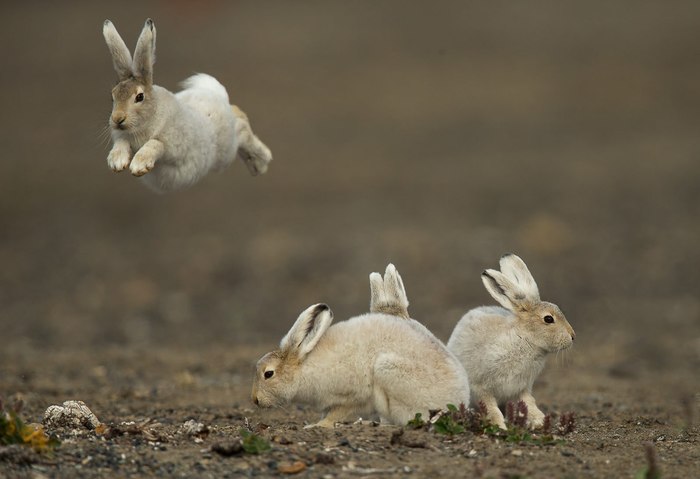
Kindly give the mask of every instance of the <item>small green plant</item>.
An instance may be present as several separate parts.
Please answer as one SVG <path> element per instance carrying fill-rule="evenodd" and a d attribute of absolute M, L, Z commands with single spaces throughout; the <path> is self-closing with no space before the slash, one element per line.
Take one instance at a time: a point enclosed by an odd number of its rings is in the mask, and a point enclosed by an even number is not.
<path fill-rule="evenodd" d="M 467 408 L 463 403 L 458 407 L 449 403 L 444 410 L 431 411 L 431 418 L 426 422 L 419 413 L 406 425 L 412 429 L 426 428 L 440 434 L 451 435 L 462 434 L 466 432 L 490 437 L 513 443 L 528 443 L 542 445 L 555 445 L 564 442 L 560 437 L 571 433 L 575 428 L 575 417 L 573 412 L 563 414 L 560 419 L 555 436 L 552 430 L 552 415 L 545 415 L 543 427 L 536 431 L 531 431 L 528 427 L 528 407 L 522 400 L 515 403 L 510 402 L 506 404 L 506 417 L 507 429 L 503 430 L 488 421 L 486 405 L 481 401 L 475 409 Z"/>
<path fill-rule="evenodd" d="M 251 454 L 260 454 L 271 449 L 270 443 L 262 437 L 242 427 L 239 431 L 242 439 L 242 447 L 245 452 Z"/>
<path fill-rule="evenodd" d="M 450 435 L 460 434 L 465 432 L 465 427 L 461 424 L 460 424 L 457 407 L 452 404 L 447 404 L 447 410 L 438 412 L 439 417 L 431 419 L 434 431 L 440 434 Z"/>
<path fill-rule="evenodd" d="M 411 429 L 420 429 L 425 426 L 425 422 L 422 418 L 422 414 L 420 413 L 416 413 L 413 419 L 409 420 L 407 424 L 407 427 Z"/>
<path fill-rule="evenodd" d="M 58 446 L 60 443 L 56 437 L 47 435 L 44 431 L 42 426 L 25 424 L 19 415 L 23 404 L 21 400 L 16 401 L 11 409 L 5 410 L 3 402 L 0 399 L 0 445 L 5 445 L 16 444 L 28 446 L 39 452 Z"/>

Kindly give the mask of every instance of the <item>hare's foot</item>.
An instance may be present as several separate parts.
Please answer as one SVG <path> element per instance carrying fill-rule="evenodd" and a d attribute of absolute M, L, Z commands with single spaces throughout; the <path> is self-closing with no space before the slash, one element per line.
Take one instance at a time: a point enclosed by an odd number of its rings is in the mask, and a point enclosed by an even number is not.
<path fill-rule="evenodd" d="M 545 414 L 537 407 L 535 399 L 530 392 L 524 392 L 519 398 L 527 405 L 528 411 L 528 426 L 532 429 L 536 429 L 542 427 L 544 423 Z"/>
<path fill-rule="evenodd" d="M 131 161 L 131 149 L 129 143 L 125 141 L 116 141 L 107 158 L 108 166 L 115 172 L 120 172 L 127 168 Z"/>
<path fill-rule="evenodd" d="M 251 175 L 256 176 L 265 173 L 272 158 L 272 154 L 268 147 L 261 141 L 257 137 L 253 132 L 248 119 L 244 112 L 234 105 L 230 106 L 237 118 L 236 135 L 238 142 L 238 150 L 236 154 L 237 158 L 244 162 Z"/>
<path fill-rule="evenodd" d="M 486 408 L 486 419 L 492 424 L 498 427 L 503 430 L 507 430 L 507 428 L 503 414 L 498 407 L 495 397 L 491 396 L 481 396 L 481 401 L 485 404 Z"/>
<path fill-rule="evenodd" d="M 164 150 L 164 146 L 163 143 L 157 140 L 151 139 L 142 146 L 136 153 L 130 164 L 130 171 L 135 176 L 142 176 L 151 171 L 155 166 L 157 160 L 161 157 Z"/>
<path fill-rule="evenodd" d="M 354 411 L 352 408 L 341 407 L 337 407 L 328 411 L 328 413 L 318 422 L 314 424 L 307 425 L 303 428 L 308 429 L 316 427 L 334 428 L 336 423 L 341 421 L 345 419 Z"/>
<path fill-rule="evenodd" d="M 269 162 L 273 159 L 271 153 L 267 147 L 258 140 L 262 148 L 255 151 L 256 150 L 245 149 L 243 145 L 240 146 L 236 156 L 243 161 L 252 176 L 263 174 L 267 171 Z"/>

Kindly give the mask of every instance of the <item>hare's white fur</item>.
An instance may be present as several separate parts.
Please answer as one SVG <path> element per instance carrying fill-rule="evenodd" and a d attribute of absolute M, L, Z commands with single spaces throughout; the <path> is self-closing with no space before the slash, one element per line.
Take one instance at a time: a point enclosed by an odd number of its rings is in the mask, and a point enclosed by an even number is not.
<path fill-rule="evenodd" d="M 195 74 L 182 82 L 183 90 L 175 94 L 153 83 L 153 65 L 155 61 L 155 44 L 156 32 L 154 23 L 148 19 L 141 33 L 132 60 L 131 54 L 112 23 L 108 20 L 104 23 L 103 34 L 110 51 L 119 82 L 112 90 L 113 107 L 109 122 L 114 146 L 108 156 L 108 165 L 116 172 L 129 168 L 134 176 L 143 176 L 143 181 L 154 190 L 162 192 L 184 188 L 195 183 L 210 171 L 224 168 L 236 158 L 242 159 L 253 175 L 264 173 L 272 159 L 270 151 L 253 133 L 246 115 L 238 108 L 230 104 L 226 89 L 214 78 L 205 74 Z"/>
<path fill-rule="evenodd" d="M 498 406 L 512 400 L 523 400 L 528 407 L 528 416 L 531 427 L 541 427 L 545 415 L 537 406 L 532 393 L 533 383 L 543 369 L 547 355 L 570 347 L 575 336 L 574 331 L 559 308 L 554 304 L 541 301 L 536 283 L 524 262 L 517 255 L 507 254 L 500 259 L 501 272 L 488 269 L 481 276 L 487 291 L 504 307 L 492 306 L 479 307 L 470 311 L 459 321 L 446 345 L 459 359 L 469 375 L 473 405 L 481 401 L 486 405 L 488 417 L 491 422 L 505 429 L 504 417 Z M 550 317 L 553 322 L 546 322 L 544 317 Z"/>
<path fill-rule="evenodd" d="M 401 317 L 406 319 L 410 318 L 408 311 L 409 302 L 406 293 L 403 281 L 400 275 L 393 264 L 389 263 L 386 268 L 383 278 L 380 273 L 374 272 L 369 275 L 371 296 L 370 301 L 370 313 L 383 313 Z"/>
<path fill-rule="evenodd" d="M 324 412 L 324 416 L 315 426 L 329 427 L 353 415 L 378 414 L 383 421 L 403 425 L 420 412 L 425 417 L 430 409 L 442 408 L 447 404 L 469 403 L 469 384 L 465 370 L 443 344 L 424 328 L 420 329 L 413 326 L 411 321 L 380 313 L 372 313 L 355 317 L 331 326 L 332 314 L 327 305 L 317 304 L 304 311 L 281 342 L 278 350 L 268 353 L 258 361 L 252 392 L 252 400 L 261 407 L 281 406 L 288 403 L 308 404 Z"/>

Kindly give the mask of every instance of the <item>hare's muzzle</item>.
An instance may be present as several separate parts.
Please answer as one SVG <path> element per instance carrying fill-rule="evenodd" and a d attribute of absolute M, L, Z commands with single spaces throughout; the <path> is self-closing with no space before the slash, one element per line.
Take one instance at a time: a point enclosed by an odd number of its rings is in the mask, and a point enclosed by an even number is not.
<path fill-rule="evenodd" d="M 124 124 L 126 120 L 126 115 L 124 114 L 113 114 L 111 117 L 112 123 L 115 129 L 124 129 L 127 127 Z"/>

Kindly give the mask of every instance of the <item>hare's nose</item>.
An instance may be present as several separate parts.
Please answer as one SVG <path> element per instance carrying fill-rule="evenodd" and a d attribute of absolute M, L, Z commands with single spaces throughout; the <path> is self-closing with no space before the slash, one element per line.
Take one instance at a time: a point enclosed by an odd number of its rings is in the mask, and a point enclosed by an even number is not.
<path fill-rule="evenodd" d="M 122 125 L 125 121 L 126 120 L 126 116 L 122 114 L 123 115 L 113 115 L 112 118 L 113 122 L 118 125 Z"/>
<path fill-rule="evenodd" d="M 259 406 L 259 401 L 257 397 L 254 397 L 253 401 L 257 407 L 258 404 Z"/>
<path fill-rule="evenodd" d="M 572 341 L 574 341 L 576 336 L 575 332 L 572 331 L 571 333 L 571 337 Z"/>

